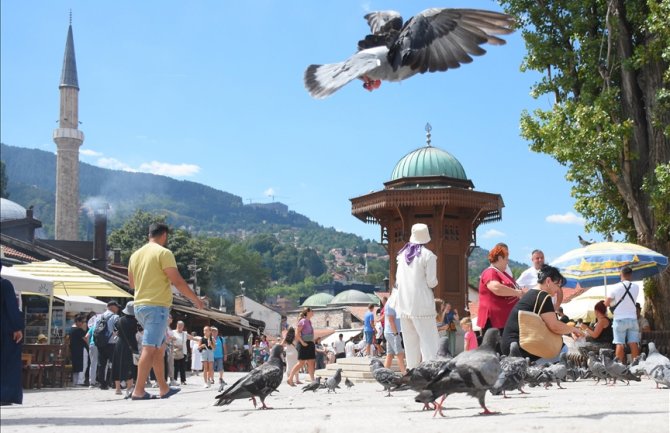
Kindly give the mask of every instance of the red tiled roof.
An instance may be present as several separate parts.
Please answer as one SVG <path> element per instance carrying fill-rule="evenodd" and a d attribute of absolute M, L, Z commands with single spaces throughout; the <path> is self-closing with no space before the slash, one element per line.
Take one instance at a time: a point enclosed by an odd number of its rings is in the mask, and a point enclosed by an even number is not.
<path fill-rule="evenodd" d="M 2 245 L 2 251 L 5 257 L 18 259 L 30 262 L 34 262 L 39 261 L 39 259 L 23 253 L 8 246 Z"/>

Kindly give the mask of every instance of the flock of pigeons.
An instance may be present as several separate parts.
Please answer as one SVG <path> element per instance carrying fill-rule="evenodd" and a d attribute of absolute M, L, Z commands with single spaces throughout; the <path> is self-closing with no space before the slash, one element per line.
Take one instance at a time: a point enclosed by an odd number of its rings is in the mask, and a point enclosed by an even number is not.
<path fill-rule="evenodd" d="M 657 351 L 653 342 L 649 343 L 649 354 L 638 357 L 629 367 L 614 359 L 614 350 L 602 348 L 599 353 L 590 352 L 585 364 L 572 360 L 563 352 L 556 364 L 530 365 L 529 360 L 521 356 L 517 343 L 512 344 L 509 356 L 499 356 L 494 349 L 501 339 L 498 329 L 490 329 L 485 333 L 482 343 L 477 349 L 461 353 L 454 357 L 449 354 L 447 338 L 442 338 L 436 359 L 423 362 L 403 375 L 385 367 L 378 358 L 371 358 L 370 368 L 374 378 L 390 396 L 392 392 L 410 390 L 417 392 L 415 401 L 424 404 L 424 409 L 434 409 L 434 415 L 444 416 L 442 404 L 449 394 L 462 393 L 477 398 L 484 414 L 494 414 L 485 406 L 486 391 L 509 398 L 505 392 L 517 390 L 523 394 L 525 385 L 532 387 L 541 386 L 548 387 L 554 384 L 561 389 L 562 382 L 591 378 L 612 386 L 618 381 L 624 382 L 637 381 L 645 374 L 656 382 L 656 387 L 663 385 L 670 388 L 670 360 Z M 265 403 L 265 398 L 278 389 L 284 377 L 283 349 L 282 345 L 274 345 L 269 361 L 251 371 L 215 397 L 217 406 L 227 405 L 237 399 L 250 399 L 257 408 L 257 397 L 261 403 L 260 409 L 270 409 Z M 302 392 L 326 389 L 328 393 L 337 391 L 342 380 L 342 369 L 337 369 L 333 376 L 325 380 L 320 377 L 303 387 Z M 345 386 L 350 388 L 355 385 L 345 377 Z"/>

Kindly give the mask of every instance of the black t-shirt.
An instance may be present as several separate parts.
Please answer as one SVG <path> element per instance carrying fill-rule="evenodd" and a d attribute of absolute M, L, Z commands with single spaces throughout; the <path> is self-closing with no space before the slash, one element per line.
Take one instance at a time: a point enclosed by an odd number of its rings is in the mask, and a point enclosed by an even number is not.
<path fill-rule="evenodd" d="M 510 346 L 513 341 L 518 343 L 519 339 L 519 334 L 518 311 L 527 311 L 532 312 L 535 307 L 535 313 L 541 314 L 549 312 L 554 312 L 553 302 L 550 295 L 546 292 L 534 289 L 530 289 L 513 308 L 508 318 L 503 332 L 501 346 L 503 354 L 509 355 Z M 532 360 L 540 359 L 539 357 L 529 354 L 522 350 L 524 357 L 528 357 Z M 537 299 L 537 308 L 535 306 Z"/>

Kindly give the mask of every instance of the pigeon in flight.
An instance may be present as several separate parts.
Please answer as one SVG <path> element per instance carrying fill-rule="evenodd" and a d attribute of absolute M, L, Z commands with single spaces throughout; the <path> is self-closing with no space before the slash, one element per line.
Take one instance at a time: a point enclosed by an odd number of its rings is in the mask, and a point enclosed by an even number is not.
<path fill-rule="evenodd" d="M 493 45 L 504 45 L 505 41 L 497 36 L 513 33 L 514 18 L 506 14 L 486 10 L 468 9 L 430 8 L 421 12 L 404 23 L 399 13 L 394 11 L 380 11 L 368 13 L 365 17 L 372 32 L 357 44 L 359 51 L 343 62 L 323 65 L 310 65 L 305 72 L 304 83 L 310 95 L 318 99 L 325 98 L 356 78 L 361 79 L 366 90 L 371 91 L 380 87 L 382 81 L 401 81 L 419 73 L 444 71 L 457 68 L 462 64 L 473 62 L 472 56 L 481 56 L 487 52 L 480 46 L 486 43 Z"/>
<path fill-rule="evenodd" d="M 238 380 L 222 393 L 216 396 L 215 406 L 227 405 L 238 399 L 250 398 L 256 408 L 256 396 L 260 399 L 262 405 L 261 409 L 270 409 L 264 402 L 266 397 L 276 390 L 282 381 L 283 373 L 283 362 L 281 358 L 283 351 L 283 347 L 278 344 L 272 347 L 270 359 L 265 363 L 255 368 L 250 372 Z"/>

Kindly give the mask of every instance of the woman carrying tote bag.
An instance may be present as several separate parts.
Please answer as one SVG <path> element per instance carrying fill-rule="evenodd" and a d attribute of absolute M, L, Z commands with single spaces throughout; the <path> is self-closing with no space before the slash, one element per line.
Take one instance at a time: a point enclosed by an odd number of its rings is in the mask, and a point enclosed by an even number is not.
<path fill-rule="evenodd" d="M 529 353 L 531 345 L 524 346 L 524 337 L 530 333 L 540 337 L 544 333 L 545 337 L 539 339 L 549 346 L 552 340 L 558 340 L 562 335 L 571 334 L 576 337 L 583 335 L 583 332 L 574 326 L 570 326 L 558 320 L 551 297 L 557 293 L 565 280 L 557 268 L 544 264 L 539 271 L 537 285 L 526 293 L 513 308 L 508 318 L 503 332 L 501 345 L 503 354 L 509 355 L 511 342 L 519 343 L 521 351 L 523 357 L 528 357 L 531 361 L 552 362 L 553 359 L 543 358 L 539 355 L 540 351 L 534 349 L 535 353 Z M 533 315 L 528 313 L 534 313 L 541 318 L 535 325 L 536 329 L 524 329 L 527 317 Z M 558 346 L 553 350 L 547 347 L 542 348 L 545 353 L 550 352 L 557 359 L 560 352 L 566 349 L 559 340 Z M 527 316 L 521 319 L 521 330 L 520 327 L 520 316 Z"/>

